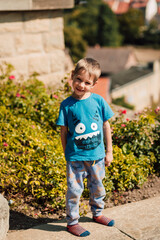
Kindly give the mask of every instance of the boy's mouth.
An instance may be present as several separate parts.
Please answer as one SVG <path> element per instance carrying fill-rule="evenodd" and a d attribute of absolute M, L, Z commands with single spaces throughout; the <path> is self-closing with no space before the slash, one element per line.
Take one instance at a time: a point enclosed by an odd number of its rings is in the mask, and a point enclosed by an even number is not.
<path fill-rule="evenodd" d="M 82 92 L 85 90 L 77 88 L 76 89 L 77 91 Z"/>
<path fill-rule="evenodd" d="M 95 131 L 97 132 L 94 132 L 87 134 L 82 135 L 75 137 L 75 143 L 78 148 L 81 149 L 87 150 L 94 149 L 101 143 L 101 135 L 100 131 Z"/>

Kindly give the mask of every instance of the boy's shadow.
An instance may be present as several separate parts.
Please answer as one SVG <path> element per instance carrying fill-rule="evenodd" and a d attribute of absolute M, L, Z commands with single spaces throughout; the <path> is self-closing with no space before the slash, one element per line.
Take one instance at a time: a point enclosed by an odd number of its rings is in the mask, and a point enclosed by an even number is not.
<path fill-rule="evenodd" d="M 9 230 L 23 230 L 31 228 L 46 231 L 53 231 L 55 232 L 66 231 L 66 228 L 67 224 L 65 219 L 57 220 L 58 219 L 46 218 L 40 218 L 36 219 L 28 216 L 22 213 L 17 212 L 12 210 L 10 210 L 10 215 Z M 87 217 L 81 217 L 80 220 L 80 222 L 92 222 L 92 219 Z"/>
<path fill-rule="evenodd" d="M 58 221 L 47 224 L 40 225 L 33 227 L 33 229 L 37 229 L 39 230 L 46 231 L 57 232 L 66 231 L 66 226 L 64 226 L 61 224 L 65 222 L 64 220 L 62 223 L 61 219 L 60 221 Z"/>
<path fill-rule="evenodd" d="M 33 227 L 33 229 L 36 229 L 46 231 L 58 232 L 62 231 L 66 231 L 67 227 L 66 229 L 67 224 L 65 219 L 61 219 L 63 220 L 55 220 L 49 223 L 50 224 L 45 224 Z M 78 222 L 92 222 L 93 220 L 91 218 L 85 217 L 81 217 L 80 221 Z"/>
<path fill-rule="evenodd" d="M 28 216 L 22 213 L 12 210 L 10 210 L 9 226 L 9 230 L 25 230 L 30 228 L 34 228 L 33 227 L 38 225 L 45 224 L 55 221 L 54 219 L 48 218 L 34 218 L 30 216 Z"/>

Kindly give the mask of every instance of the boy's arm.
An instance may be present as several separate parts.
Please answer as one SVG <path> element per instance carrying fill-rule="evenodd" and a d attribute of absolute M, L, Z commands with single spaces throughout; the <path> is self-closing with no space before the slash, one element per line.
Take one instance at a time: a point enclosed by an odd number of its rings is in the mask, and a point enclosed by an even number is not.
<path fill-rule="evenodd" d="M 61 126 L 61 140 L 63 148 L 64 154 L 65 152 L 67 142 L 67 138 L 68 128 L 67 126 Z"/>
<path fill-rule="evenodd" d="M 103 124 L 103 128 L 104 138 L 106 145 L 106 151 L 105 164 L 106 166 L 110 166 L 111 163 L 113 159 L 112 147 L 112 143 L 111 130 L 110 125 L 108 121 L 105 121 Z"/>

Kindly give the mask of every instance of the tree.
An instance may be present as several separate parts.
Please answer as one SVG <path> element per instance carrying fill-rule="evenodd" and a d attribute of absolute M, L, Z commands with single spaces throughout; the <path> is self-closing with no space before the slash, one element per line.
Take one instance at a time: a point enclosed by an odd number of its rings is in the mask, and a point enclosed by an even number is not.
<path fill-rule="evenodd" d="M 80 29 L 75 27 L 76 26 L 70 25 L 72 26 L 66 26 L 64 30 L 65 42 L 66 47 L 69 49 L 69 52 L 72 58 L 73 62 L 77 62 L 79 59 L 83 58 L 86 50 L 87 44 L 85 40 L 83 39 L 81 30 Z"/>
<path fill-rule="evenodd" d="M 86 5 L 79 5 L 74 8 L 73 10 L 69 11 L 67 11 L 67 15 L 65 17 L 65 21 L 66 25 L 73 25 L 81 30 L 84 40 L 89 44 L 87 45 L 93 46 L 96 44 L 97 40 L 98 22 L 99 6 L 101 2 L 101 0 L 88 0 Z"/>
<path fill-rule="evenodd" d="M 153 19 L 154 20 L 150 21 L 149 25 L 145 28 L 142 35 L 141 42 L 144 42 L 142 43 L 148 46 L 151 46 L 156 48 L 160 48 L 160 32 L 158 28 L 158 23 L 157 21 Z"/>
<path fill-rule="evenodd" d="M 102 46 L 118 46 L 121 44 L 122 38 L 118 31 L 118 22 L 115 15 L 109 7 L 109 6 L 105 4 L 101 4 L 99 9 L 98 24 L 98 31 L 97 42 Z"/>
<path fill-rule="evenodd" d="M 134 9 L 130 8 L 128 12 L 122 15 L 118 16 L 119 26 L 120 33 L 123 35 L 124 39 L 124 43 L 131 44 L 135 44 L 137 40 L 140 36 L 140 30 L 143 25 L 144 27 L 144 16 L 142 11 L 138 9 Z"/>
<path fill-rule="evenodd" d="M 96 45 L 97 43 L 103 46 L 115 46 L 120 45 L 121 38 L 118 32 L 118 23 L 116 18 L 114 14 L 110 9 L 107 4 L 106 4 L 101 0 L 88 0 L 87 3 L 88 4 L 75 6 L 75 9 L 65 11 L 65 18 L 64 16 L 65 24 L 65 37 L 66 47 L 70 48 L 74 60 L 85 52 L 85 48 L 87 45 L 92 46 Z M 76 47 L 80 48 L 76 50 Z M 82 44 L 79 42 L 82 41 Z"/>

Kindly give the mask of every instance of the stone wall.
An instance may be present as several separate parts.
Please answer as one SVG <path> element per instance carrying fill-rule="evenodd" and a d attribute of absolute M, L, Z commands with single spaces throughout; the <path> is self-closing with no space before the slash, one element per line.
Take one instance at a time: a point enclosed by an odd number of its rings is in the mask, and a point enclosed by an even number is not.
<path fill-rule="evenodd" d="M 9 208 L 7 200 L 0 194 L 0 240 L 4 240 L 6 236 L 7 232 L 9 228 Z"/>
<path fill-rule="evenodd" d="M 37 0 L 0 0 L 0 11 L 15 11 L 24 10 L 26 11 L 31 10 L 54 9 L 59 9 L 72 8 L 74 5 L 74 0 Z"/>
<path fill-rule="evenodd" d="M 8 2 L 8 8 L 10 7 L 12 9 L 14 5 L 10 4 L 9 3 L 14 2 L 9 0 L 0 0 L 0 3 L 2 3 L 4 10 L 0 9 L 0 65 L 3 61 L 10 63 L 14 66 L 16 70 L 14 73 L 17 79 L 26 80 L 28 76 L 36 72 L 41 76 L 37 77 L 48 85 L 57 86 L 61 81 L 64 76 L 65 70 L 65 63 L 63 23 L 63 13 L 61 9 L 54 10 L 57 1 L 51 0 L 53 1 L 47 0 L 45 7 L 48 6 L 49 10 L 43 10 L 43 7 L 44 8 L 41 0 L 34 0 L 30 1 L 26 0 L 17 1 L 17 7 L 19 11 L 6 11 Z M 22 5 L 21 7 L 23 1 L 23 8 L 28 7 L 24 5 L 27 2 L 32 2 L 34 6 L 30 7 L 33 11 L 21 11 Z M 63 7 L 64 1 L 59 1 L 59 8 Z M 36 10 L 35 12 L 34 8 L 42 9 L 42 10 Z M 73 1 L 69 1 L 70 3 Z"/>

